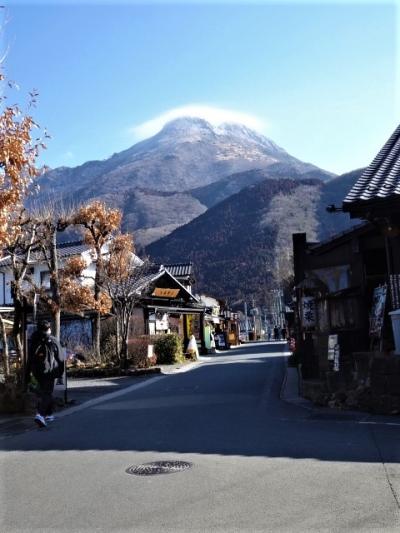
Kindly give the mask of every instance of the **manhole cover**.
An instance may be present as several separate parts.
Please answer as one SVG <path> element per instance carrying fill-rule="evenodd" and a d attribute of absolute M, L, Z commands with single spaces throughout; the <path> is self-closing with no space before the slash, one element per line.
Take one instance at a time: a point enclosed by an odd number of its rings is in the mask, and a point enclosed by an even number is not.
<path fill-rule="evenodd" d="M 158 461 L 154 462 L 151 462 L 136 466 L 132 466 L 127 469 L 126 473 L 134 475 L 145 476 L 157 475 L 162 474 L 168 474 L 182 471 L 188 469 L 192 467 L 192 463 L 183 461 Z"/>

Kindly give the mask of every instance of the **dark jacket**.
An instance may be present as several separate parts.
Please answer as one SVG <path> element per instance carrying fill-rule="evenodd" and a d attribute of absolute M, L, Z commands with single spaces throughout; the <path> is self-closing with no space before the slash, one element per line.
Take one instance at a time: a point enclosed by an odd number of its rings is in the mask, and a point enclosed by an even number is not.
<path fill-rule="evenodd" d="M 55 337 L 46 335 L 39 332 L 34 332 L 29 342 L 28 357 L 26 372 L 27 381 L 29 381 L 29 377 L 31 373 L 39 381 L 47 378 L 54 379 L 62 377 L 65 364 L 63 351 L 59 343 Z"/>

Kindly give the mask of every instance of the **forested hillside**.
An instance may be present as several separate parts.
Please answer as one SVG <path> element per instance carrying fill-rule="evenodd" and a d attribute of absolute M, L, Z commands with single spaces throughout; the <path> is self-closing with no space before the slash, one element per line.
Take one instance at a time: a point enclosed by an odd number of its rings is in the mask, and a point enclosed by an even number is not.
<path fill-rule="evenodd" d="M 361 169 L 324 182 L 318 179 L 294 180 L 280 178 L 266 179 L 243 189 L 213 206 L 202 215 L 146 248 L 151 257 L 160 262 L 193 261 L 198 271 L 198 290 L 212 293 L 238 301 L 245 296 L 259 299 L 264 297 L 266 288 L 270 288 L 283 279 L 290 278 L 292 271 L 292 233 L 306 232 L 308 240 L 313 241 L 324 239 L 357 223 L 343 213 L 328 213 L 326 207 L 331 204 L 340 207 L 344 196 L 360 175 Z M 210 191 L 224 193 L 229 186 L 225 181 L 194 192 L 200 200 L 211 202 Z M 266 171 L 259 170 L 234 175 L 233 188 L 250 174 L 254 180 L 259 180 Z"/>
<path fill-rule="evenodd" d="M 170 235 L 148 246 L 146 250 L 154 260 L 165 262 L 170 262 L 182 260 L 192 260 L 197 268 L 198 290 L 206 290 L 211 294 L 228 297 L 234 302 L 246 297 L 253 296 L 258 299 L 262 298 L 266 288 L 273 284 L 277 273 L 277 268 L 283 271 L 289 267 L 284 259 L 277 261 L 277 257 L 285 258 L 282 249 L 290 259 L 291 231 L 307 231 L 311 234 L 316 233 L 315 204 L 322 183 L 316 180 L 302 180 L 275 179 L 264 181 L 246 188 L 213 207 L 190 223 L 176 230 Z"/>

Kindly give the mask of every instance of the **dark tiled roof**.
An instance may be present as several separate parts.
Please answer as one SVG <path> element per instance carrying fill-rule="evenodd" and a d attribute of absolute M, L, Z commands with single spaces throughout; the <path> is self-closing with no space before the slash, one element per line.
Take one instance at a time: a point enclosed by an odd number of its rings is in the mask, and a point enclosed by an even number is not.
<path fill-rule="evenodd" d="M 162 267 L 168 270 L 173 276 L 177 278 L 186 277 L 192 277 L 193 275 L 193 264 L 190 262 L 186 263 L 184 263 L 166 264 L 162 265 Z"/>
<path fill-rule="evenodd" d="M 92 248 L 87 244 L 82 241 L 75 241 L 68 243 L 63 243 L 57 246 L 58 252 L 59 257 L 66 257 L 75 255 L 79 255 L 84 252 L 89 250 Z"/>
<path fill-rule="evenodd" d="M 155 281 L 160 277 L 166 274 L 172 276 L 178 284 L 182 285 L 182 289 L 186 291 L 194 301 L 198 303 L 197 298 L 188 291 L 180 282 L 178 278 L 174 276 L 167 266 L 167 265 L 162 266 L 158 265 L 150 265 L 150 267 L 146 273 L 135 283 L 134 290 L 140 292 L 144 291 Z"/>
<path fill-rule="evenodd" d="M 352 188 L 344 200 L 343 205 L 344 210 L 350 210 L 355 203 L 359 204 L 365 201 L 370 201 L 392 197 L 400 197 L 400 124 L 372 162 Z"/>
<path fill-rule="evenodd" d="M 58 255 L 59 258 L 63 258 L 82 254 L 84 252 L 90 250 L 90 246 L 86 244 L 82 241 L 74 241 L 70 242 L 61 243 L 57 245 Z M 33 251 L 31 254 L 31 258 L 30 263 L 35 263 L 44 261 L 44 254 L 40 251 Z M 6 255 L 6 256 L 0 259 L 0 267 L 9 266 L 11 265 L 11 261 L 10 257 Z"/>

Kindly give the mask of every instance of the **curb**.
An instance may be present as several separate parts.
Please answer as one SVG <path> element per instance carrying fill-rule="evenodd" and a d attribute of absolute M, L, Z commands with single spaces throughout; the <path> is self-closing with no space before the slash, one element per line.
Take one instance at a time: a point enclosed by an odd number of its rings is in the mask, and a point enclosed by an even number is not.
<path fill-rule="evenodd" d="M 285 375 L 282 384 L 279 397 L 281 401 L 300 407 L 309 411 L 315 410 L 315 406 L 311 401 L 304 398 L 299 395 L 299 377 L 297 368 L 291 367 L 286 366 Z M 288 380 L 289 374 L 293 374 L 296 373 L 296 386 L 295 390 L 288 391 Z M 290 371 L 293 370 L 293 372 Z"/>
<path fill-rule="evenodd" d="M 162 369 L 161 370 L 161 374 L 165 376 L 172 375 L 180 373 L 184 373 L 193 369 L 196 368 L 201 365 L 203 361 L 199 360 L 200 361 L 195 361 L 181 367 L 176 368 L 166 372 Z"/>

